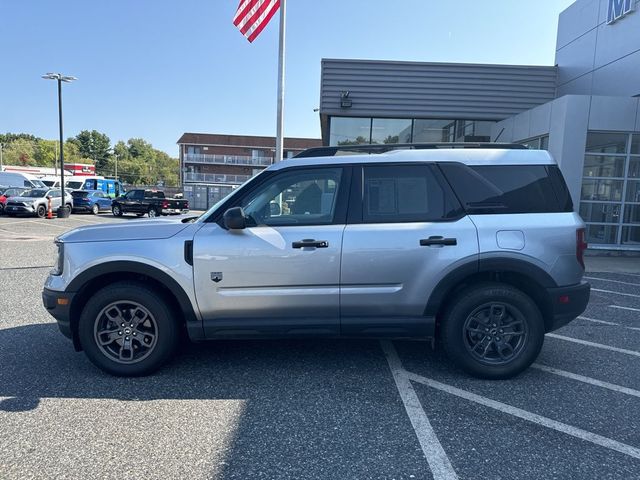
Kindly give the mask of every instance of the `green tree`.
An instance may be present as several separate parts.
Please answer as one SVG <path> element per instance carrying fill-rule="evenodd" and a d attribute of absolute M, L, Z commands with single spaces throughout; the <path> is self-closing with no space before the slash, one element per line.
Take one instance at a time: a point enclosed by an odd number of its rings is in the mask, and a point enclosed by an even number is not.
<path fill-rule="evenodd" d="M 41 139 L 37 141 L 35 152 L 35 158 L 37 166 L 48 167 L 53 167 L 59 156 L 58 149 L 58 142 L 54 140 L 47 140 Z"/>
<path fill-rule="evenodd" d="M 35 141 L 20 138 L 10 142 L 6 147 L 3 147 L 3 159 L 6 164 L 11 165 L 34 166 L 36 165 L 35 152 Z"/>
<path fill-rule="evenodd" d="M 95 130 L 90 131 L 86 130 L 82 130 L 76 137 L 71 138 L 66 142 L 72 142 L 78 147 L 79 157 L 90 159 L 94 161 L 97 169 L 102 169 L 105 167 L 110 156 L 110 140 L 108 136 Z"/>

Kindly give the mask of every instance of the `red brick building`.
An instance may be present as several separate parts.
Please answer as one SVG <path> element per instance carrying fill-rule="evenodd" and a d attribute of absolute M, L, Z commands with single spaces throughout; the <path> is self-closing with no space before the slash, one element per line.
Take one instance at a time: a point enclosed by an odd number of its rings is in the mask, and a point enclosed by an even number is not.
<path fill-rule="evenodd" d="M 178 141 L 180 164 L 180 177 L 185 196 L 193 209 L 206 209 L 257 173 L 273 163 L 275 148 L 275 137 L 193 133 L 184 133 Z M 322 146 L 322 139 L 298 138 L 284 138 L 284 157 L 289 158 L 308 148 Z"/>

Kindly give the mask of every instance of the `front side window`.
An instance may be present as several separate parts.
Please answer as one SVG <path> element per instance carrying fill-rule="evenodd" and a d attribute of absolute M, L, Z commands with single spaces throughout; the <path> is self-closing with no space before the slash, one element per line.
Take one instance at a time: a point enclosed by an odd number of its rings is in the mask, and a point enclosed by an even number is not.
<path fill-rule="evenodd" d="M 318 168 L 279 173 L 242 200 L 240 205 L 244 210 L 247 217 L 249 226 L 265 225 L 270 226 L 299 225 L 324 225 L 333 223 L 335 215 L 337 195 L 340 187 L 342 174 L 342 168 Z"/>
<path fill-rule="evenodd" d="M 432 173 L 429 166 L 424 165 L 400 165 L 396 166 L 366 166 L 364 172 L 363 223 L 388 223 L 441 221 L 449 217 L 454 209 L 453 204 Z"/>

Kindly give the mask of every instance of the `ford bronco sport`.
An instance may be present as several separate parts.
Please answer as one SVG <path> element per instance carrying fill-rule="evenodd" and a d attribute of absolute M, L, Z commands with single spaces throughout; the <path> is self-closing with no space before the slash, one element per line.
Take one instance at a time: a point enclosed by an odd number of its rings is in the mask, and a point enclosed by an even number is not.
<path fill-rule="evenodd" d="M 560 170 L 547 152 L 496 146 L 492 148 L 440 148 L 394 151 L 371 155 L 295 158 L 272 165 L 196 219 L 182 218 L 82 227 L 58 237 L 58 263 L 47 279 L 42 297 L 46 308 L 57 320 L 60 329 L 97 367 L 116 375 L 144 375 L 155 371 L 173 355 L 183 330 L 193 340 L 269 337 L 355 337 L 437 339 L 453 362 L 470 374 L 485 378 L 510 378 L 527 368 L 538 356 L 546 333 L 558 328 L 584 312 L 591 287 L 583 281 L 584 224 L 575 211 Z"/>

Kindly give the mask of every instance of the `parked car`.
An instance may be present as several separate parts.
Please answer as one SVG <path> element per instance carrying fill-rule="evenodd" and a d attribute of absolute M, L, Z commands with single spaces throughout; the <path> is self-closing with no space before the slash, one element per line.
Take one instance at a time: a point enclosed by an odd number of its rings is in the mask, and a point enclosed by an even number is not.
<path fill-rule="evenodd" d="M 48 189 L 34 189 L 28 190 L 19 196 L 13 196 L 7 200 L 5 208 L 5 213 L 10 216 L 25 215 L 35 215 L 41 218 L 46 216 L 48 208 L 49 197 L 51 197 L 52 207 L 54 211 L 62 205 L 62 195 L 61 190 L 55 189 Z M 65 191 L 65 206 L 71 213 L 73 206 L 73 199 L 69 193 Z"/>
<path fill-rule="evenodd" d="M 0 187 L 0 215 L 4 213 L 4 210 L 8 197 L 19 195 L 28 190 L 28 188 L 8 187 Z"/>
<path fill-rule="evenodd" d="M 162 215 L 185 214 L 189 212 L 189 204 L 187 200 L 172 198 L 174 199 L 166 198 L 163 191 L 135 189 L 128 192 L 124 195 L 113 200 L 112 205 L 112 212 L 114 216 L 121 216 L 126 213 L 134 213 L 141 217 L 146 214 L 150 217 L 156 217 Z"/>
<path fill-rule="evenodd" d="M 112 201 L 104 192 L 96 190 L 75 190 L 70 193 L 73 199 L 73 212 L 89 212 L 95 215 L 102 211 L 110 211 Z"/>
<path fill-rule="evenodd" d="M 527 368 L 538 356 L 546 333 L 561 327 L 585 311 L 591 288 L 584 280 L 585 225 L 575 211 L 560 169 L 547 151 L 479 147 L 417 150 L 345 157 L 297 158 L 273 164 L 195 220 L 175 219 L 84 227 L 59 236 L 57 266 L 45 282 L 43 304 L 57 320 L 61 331 L 100 368 L 115 375 L 143 375 L 155 371 L 175 353 L 181 329 L 193 340 L 268 337 L 335 337 L 438 338 L 452 362 L 471 374 L 483 378 L 510 378 Z"/>

